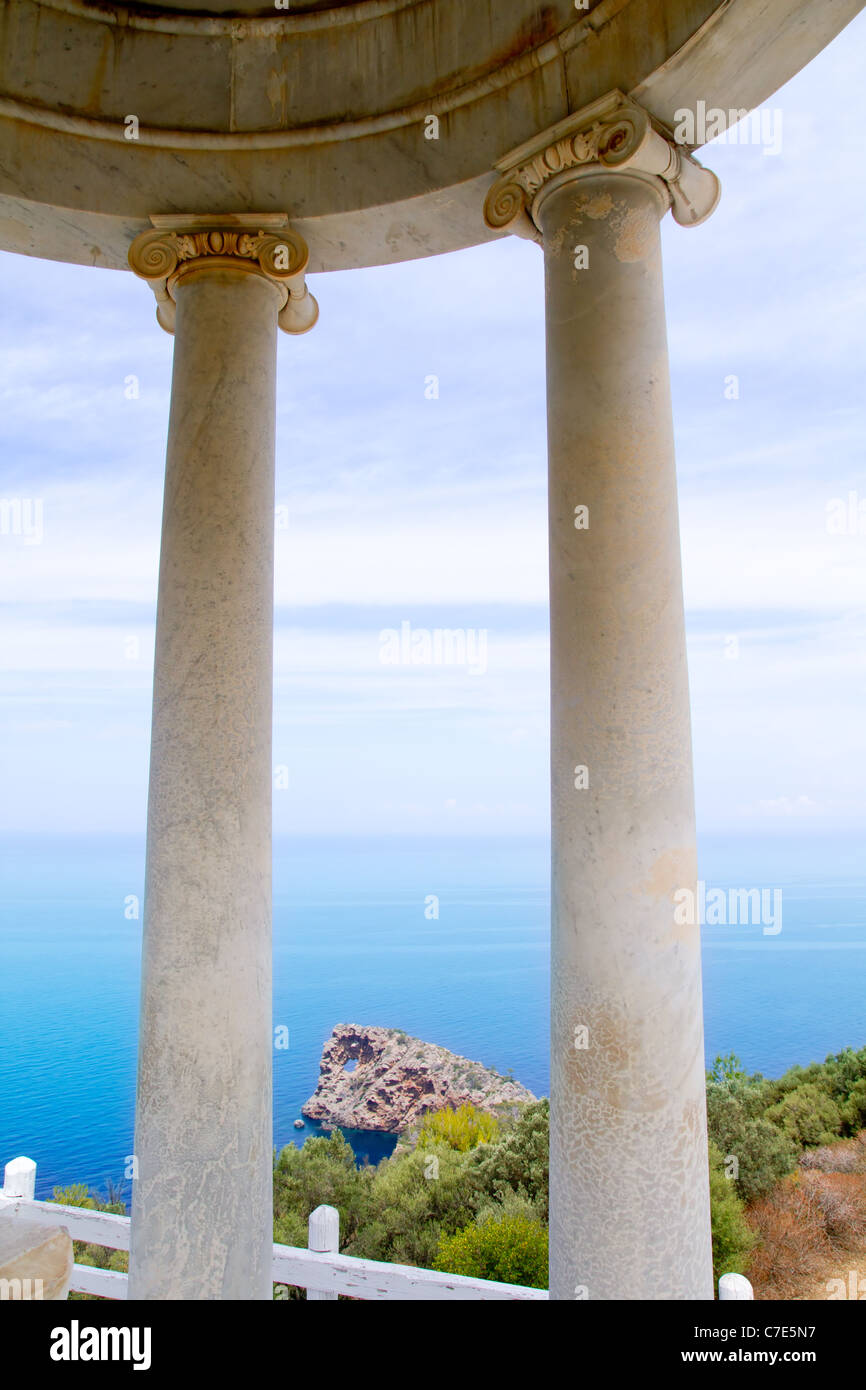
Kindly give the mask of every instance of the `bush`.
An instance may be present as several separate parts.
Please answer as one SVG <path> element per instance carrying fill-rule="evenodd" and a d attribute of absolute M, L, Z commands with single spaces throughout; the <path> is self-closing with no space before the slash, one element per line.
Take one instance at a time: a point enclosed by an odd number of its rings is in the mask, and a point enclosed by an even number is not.
<path fill-rule="evenodd" d="M 805 1200 L 816 1213 L 827 1242 L 835 1250 L 854 1250 L 859 1253 L 866 1234 L 866 1213 L 861 1196 L 846 1185 L 846 1178 L 840 1175 L 805 1173 L 799 1181 Z"/>
<path fill-rule="evenodd" d="M 478 1208 L 479 1190 L 465 1155 L 443 1144 L 382 1161 L 373 1173 L 366 1219 L 352 1241 L 347 1243 L 346 1252 L 356 1256 L 431 1268 L 443 1235 L 453 1234 L 473 1220 Z"/>
<path fill-rule="evenodd" d="M 744 1207 L 735 1189 L 734 1182 L 726 1177 L 724 1169 L 724 1157 L 712 1143 L 709 1152 L 710 1194 L 714 1288 L 718 1286 L 718 1279 L 725 1273 L 745 1273 L 755 1238 L 746 1219 Z"/>
<path fill-rule="evenodd" d="M 104 1200 L 89 1190 L 86 1184 L 75 1184 L 65 1187 L 54 1187 L 51 1202 L 119 1215 L 126 1215 L 126 1204 L 120 1197 L 120 1189 L 109 1182 L 108 1200 Z M 78 1241 L 73 1241 L 73 1256 L 75 1264 L 127 1273 L 129 1257 L 127 1251 L 111 1249 Z M 69 1299 L 102 1301 L 99 1296 L 73 1292 L 69 1292 Z"/>
<path fill-rule="evenodd" d="M 274 1170 L 274 1240 L 279 1243 L 306 1247 L 308 1215 L 320 1204 L 334 1205 L 340 1213 L 341 1242 L 349 1242 L 367 1217 L 373 1169 L 357 1169 L 353 1151 L 338 1128 L 329 1137 L 313 1136 L 300 1149 L 290 1144 L 281 1151 Z"/>
<path fill-rule="evenodd" d="M 850 1134 L 855 1134 L 866 1126 L 866 1078 L 861 1078 L 854 1083 L 848 1095 L 843 1101 L 840 1108 L 844 1129 Z"/>
<path fill-rule="evenodd" d="M 828 1056 L 823 1063 L 813 1063 L 806 1067 L 796 1066 L 791 1068 L 777 1080 L 766 1080 L 762 1078 L 751 1078 L 752 1082 L 760 1079 L 764 1110 L 776 1105 L 792 1092 L 812 1085 L 832 1099 L 841 1110 L 845 1105 L 860 1081 L 866 1080 L 866 1047 L 858 1051 L 848 1048 L 837 1054 Z M 854 1124 L 854 1130 L 860 1126 Z"/>
<path fill-rule="evenodd" d="M 855 1137 L 830 1146 L 823 1146 L 807 1150 L 799 1159 L 799 1168 L 808 1171 L 818 1171 L 828 1173 L 843 1173 L 866 1174 L 866 1128 Z"/>
<path fill-rule="evenodd" d="M 480 1144 L 490 1142 L 499 1132 L 499 1123 L 495 1116 L 479 1110 L 469 1102 L 456 1108 L 447 1108 L 427 1113 L 424 1117 L 416 1142 L 416 1148 L 427 1148 L 443 1143 L 460 1152 L 466 1152 Z"/>
<path fill-rule="evenodd" d="M 750 1260 L 749 1275 L 757 1300 L 791 1299 L 799 1292 L 805 1282 L 815 1278 L 820 1271 L 825 1255 L 826 1243 L 819 1215 L 802 1200 L 802 1193 L 795 1179 L 787 1178 L 769 1195 L 750 1208 L 749 1220 L 759 1242 Z"/>
<path fill-rule="evenodd" d="M 751 1259 L 749 1273 L 758 1299 L 788 1299 L 803 1296 L 803 1287 L 826 1278 L 828 1260 L 846 1252 L 860 1252 L 866 1237 L 866 1212 L 863 1201 L 862 1179 L 852 1175 L 812 1171 L 787 1178 L 773 1192 L 750 1210 L 750 1222 L 761 1240 Z"/>
<path fill-rule="evenodd" d="M 545 1289 L 548 1284 L 548 1237 L 546 1228 L 540 1221 L 517 1215 L 501 1215 L 470 1226 L 453 1235 L 441 1238 L 434 1267 L 445 1272 Z"/>
<path fill-rule="evenodd" d="M 510 1194 L 519 1195 L 531 1203 L 537 1217 L 545 1223 L 548 1219 L 549 1197 L 549 1100 L 543 1099 L 523 1105 L 516 1120 L 504 1121 L 499 1134 L 493 1142 L 473 1152 L 471 1161 L 479 1187 L 493 1199 L 504 1204 Z"/>
<path fill-rule="evenodd" d="M 790 1133 L 781 1131 L 760 1113 L 760 1093 L 753 1087 L 738 1085 L 732 1087 L 710 1081 L 707 1087 L 707 1109 L 709 1138 L 725 1159 L 732 1155 L 737 1161 L 736 1191 L 745 1202 L 752 1202 L 768 1194 L 779 1180 L 793 1169 L 797 1159 L 798 1145 Z"/>
<path fill-rule="evenodd" d="M 807 1083 L 787 1093 L 782 1100 L 767 1110 L 766 1118 L 794 1140 L 799 1145 L 806 1146 L 830 1143 L 841 1132 L 842 1116 L 836 1103 L 819 1084 Z"/>

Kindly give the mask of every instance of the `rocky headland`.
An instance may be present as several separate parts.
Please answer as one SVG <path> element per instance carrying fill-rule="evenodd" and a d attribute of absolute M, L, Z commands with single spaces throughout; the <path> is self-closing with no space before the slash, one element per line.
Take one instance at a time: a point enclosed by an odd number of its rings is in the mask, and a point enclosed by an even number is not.
<path fill-rule="evenodd" d="M 419 1123 L 427 1112 L 468 1103 L 493 1114 L 532 1101 L 537 1098 L 518 1082 L 444 1048 L 410 1036 L 397 1029 L 339 1023 L 323 1047 L 318 1088 L 302 1108 L 302 1114 L 328 1128 L 349 1128 L 397 1134 Z"/>

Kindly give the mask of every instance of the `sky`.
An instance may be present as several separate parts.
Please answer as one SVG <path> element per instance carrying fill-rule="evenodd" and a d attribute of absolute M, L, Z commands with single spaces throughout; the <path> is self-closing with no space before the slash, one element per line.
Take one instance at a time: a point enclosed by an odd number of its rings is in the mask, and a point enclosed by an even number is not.
<path fill-rule="evenodd" d="M 512 239 L 407 264 L 309 277 L 321 309 L 317 328 L 299 339 L 279 334 L 274 695 L 274 833 L 544 836 L 548 826 L 548 668 L 543 264 L 537 245 Z M 866 12 L 827 49 L 767 104 L 782 146 L 716 140 L 699 154 L 723 181 L 719 210 L 697 230 L 662 224 L 677 456 L 699 833 L 866 829 L 866 392 L 866 190 L 861 141 L 866 118 Z M 20 527 L 11 512 L 0 538 L 0 831 L 144 832 L 155 604 L 172 341 L 156 324 L 151 291 L 130 274 L 0 254 L 0 500 L 25 502 Z M 412 630 L 463 629 L 475 661 L 419 665 L 382 661 L 405 622 Z"/>

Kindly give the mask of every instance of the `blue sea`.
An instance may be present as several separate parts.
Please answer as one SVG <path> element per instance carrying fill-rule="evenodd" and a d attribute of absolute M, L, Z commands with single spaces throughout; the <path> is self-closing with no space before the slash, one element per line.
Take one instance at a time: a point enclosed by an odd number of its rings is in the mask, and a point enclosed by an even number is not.
<path fill-rule="evenodd" d="M 548 1091 L 548 846 L 545 841 L 395 840 L 278 840 L 274 852 L 274 1022 L 289 1028 L 289 1048 L 274 1051 L 275 1144 L 300 1143 L 317 1128 L 293 1129 L 302 1105 L 315 1089 L 322 1044 L 338 1021 L 392 1026 L 514 1075 L 538 1095 Z M 37 1161 L 37 1196 L 50 1197 L 53 1187 L 82 1181 L 103 1192 L 108 1181 L 122 1182 L 126 1155 L 132 1154 L 141 920 L 128 916 L 130 897 L 142 898 L 144 847 L 142 838 L 6 838 L 0 860 L 0 1165 L 21 1154 Z M 782 928 L 777 932 L 763 924 L 703 927 L 706 1052 L 708 1063 L 719 1053 L 736 1052 L 748 1068 L 772 1076 L 866 1039 L 866 837 L 702 837 L 699 872 L 708 890 L 768 888 L 782 893 Z M 389 1137 L 352 1134 L 356 1156 L 376 1161 L 393 1147 Z M 438 898 L 438 918 L 429 915 L 431 894 Z"/>

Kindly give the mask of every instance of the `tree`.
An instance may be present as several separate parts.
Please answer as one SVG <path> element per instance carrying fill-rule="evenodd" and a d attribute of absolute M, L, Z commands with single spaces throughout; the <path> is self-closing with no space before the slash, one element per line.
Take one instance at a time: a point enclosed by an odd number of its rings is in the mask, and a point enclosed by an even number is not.
<path fill-rule="evenodd" d="M 516 1120 L 504 1122 L 500 1133 L 493 1142 L 477 1149 L 472 1155 L 471 1160 L 480 1189 L 501 1204 L 511 1192 L 528 1199 L 540 1220 L 547 1223 L 549 1202 L 549 1100 L 545 1098 L 523 1105 Z"/>
<path fill-rule="evenodd" d="M 367 1218 L 373 1169 L 357 1169 L 353 1151 L 338 1128 L 329 1136 L 312 1136 L 300 1149 L 290 1144 L 281 1151 L 274 1170 L 274 1238 L 278 1243 L 305 1246 L 307 1242 L 307 1224 L 310 1213 L 321 1204 L 331 1205 L 339 1209 L 342 1242 L 350 1242 L 359 1227 Z"/>
<path fill-rule="evenodd" d="M 799 1146 L 790 1134 L 782 1131 L 762 1115 L 758 1089 L 738 1083 L 734 1086 L 710 1082 L 707 1087 L 707 1109 L 709 1138 L 729 1165 L 734 1168 L 734 1179 L 738 1195 L 749 1203 L 769 1193 L 777 1182 L 794 1168 Z"/>
<path fill-rule="evenodd" d="M 726 1055 L 717 1055 L 713 1063 L 712 1069 L 707 1074 L 708 1080 L 721 1085 L 727 1085 L 749 1079 L 737 1054 L 731 1053 Z"/>
<path fill-rule="evenodd" d="M 443 1143 L 382 1161 L 373 1175 L 366 1220 L 347 1247 L 347 1253 L 362 1257 L 430 1267 L 438 1249 L 441 1236 L 452 1234 L 472 1221 L 477 1212 L 480 1192 L 466 1155 Z"/>

